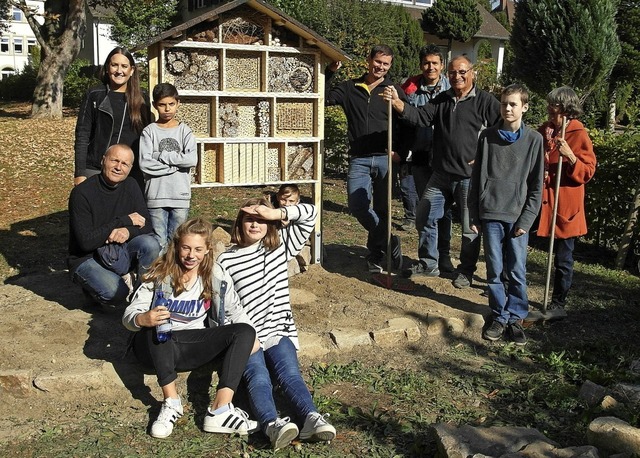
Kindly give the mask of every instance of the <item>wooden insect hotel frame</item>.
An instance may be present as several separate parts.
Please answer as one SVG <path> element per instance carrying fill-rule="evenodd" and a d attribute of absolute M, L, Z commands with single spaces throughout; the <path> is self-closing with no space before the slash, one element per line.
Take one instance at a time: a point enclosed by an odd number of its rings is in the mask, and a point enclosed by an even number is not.
<path fill-rule="evenodd" d="M 285 183 L 310 184 L 314 204 L 321 210 L 322 187 L 324 120 L 324 69 L 329 62 L 347 59 L 344 53 L 314 32 L 268 3 L 258 0 L 237 0 L 212 6 L 178 26 L 141 45 L 136 49 L 147 48 L 149 63 L 149 88 L 163 81 L 176 85 L 182 101 L 177 116 L 192 129 L 197 139 L 199 160 L 192 172 L 192 187 L 279 185 Z M 312 240 L 312 263 L 321 261 L 321 220 L 320 216 Z"/>

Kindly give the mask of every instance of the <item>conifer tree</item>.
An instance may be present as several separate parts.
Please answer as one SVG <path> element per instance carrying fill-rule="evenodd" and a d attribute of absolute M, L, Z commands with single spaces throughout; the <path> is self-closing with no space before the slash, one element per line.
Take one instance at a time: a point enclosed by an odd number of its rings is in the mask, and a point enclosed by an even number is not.
<path fill-rule="evenodd" d="M 537 0 L 537 1 L 517 1 L 511 39 L 514 55 L 511 71 L 512 76 L 523 81 L 534 91 L 540 94 L 545 94 L 555 87 L 566 85 L 572 86 L 584 99 L 596 88 L 605 85 L 620 52 L 620 46 L 616 32 L 616 22 L 617 0 Z"/>
<path fill-rule="evenodd" d="M 468 42 L 478 31 L 482 25 L 482 21 L 476 0 L 438 0 L 433 6 L 424 10 L 422 14 L 422 26 L 423 30 L 430 34 L 435 35 L 440 38 L 448 40 L 448 48 L 451 50 L 452 41 Z"/>

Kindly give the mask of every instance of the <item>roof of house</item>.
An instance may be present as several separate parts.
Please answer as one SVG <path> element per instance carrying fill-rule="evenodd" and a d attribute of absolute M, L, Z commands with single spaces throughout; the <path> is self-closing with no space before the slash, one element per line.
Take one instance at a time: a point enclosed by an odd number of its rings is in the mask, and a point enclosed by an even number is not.
<path fill-rule="evenodd" d="M 482 24 L 479 30 L 474 36 L 474 38 L 482 38 L 504 40 L 509 40 L 510 34 L 485 8 L 478 4 L 477 7 L 480 13 L 482 20 Z M 423 12 L 426 8 L 417 8 L 407 7 L 412 17 L 421 22 Z"/>
<path fill-rule="evenodd" d="M 348 55 L 334 44 L 295 19 L 280 10 L 274 6 L 262 0 L 233 0 L 206 11 L 201 14 L 146 41 L 137 45 L 132 49 L 133 51 L 143 49 L 168 38 L 178 36 L 188 29 L 205 21 L 209 21 L 217 19 L 220 14 L 230 11 L 242 5 L 247 5 L 255 9 L 276 20 L 280 20 L 284 21 L 283 27 L 287 28 L 316 46 L 331 59 L 335 61 L 341 61 L 351 59 Z"/>
<path fill-rule="evenodd" d="M 494 8 L 492 12 L 503 12 L 505 13 L 510 24 L 512 24 L 515 16 L 515 4 L 514 0 L 501 0 L 498 6 Z"/>

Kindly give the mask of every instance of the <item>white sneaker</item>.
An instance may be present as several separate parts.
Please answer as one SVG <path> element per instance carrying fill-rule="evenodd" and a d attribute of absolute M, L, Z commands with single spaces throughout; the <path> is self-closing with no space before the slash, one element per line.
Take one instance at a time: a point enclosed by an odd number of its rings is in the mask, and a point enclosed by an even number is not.
<path fill-rule="evenodd" d="M 334 439 L 336 435 L 336 431 L 334 427 L 325 420 L 330 415 L 328 414 L 321 415 L 317 412 L 312 412 L 307 415 L 304 425 L 300 433 L 300 440 L 304 441 L 313 442 L 325 441 L 329 442 Z"/>
<path fill-rule="evenodd" d="M 269 423 L 266 428 L 265 433 L 270 440 L 273 449 L 278 450 L 289 445 L 291 441 L 297 437 L 299 432 L 298 428 L 294 423 L 290 422 L 290 417 L 286 417 L 282 418 L 279 418 Z"/>
<path fill-rule="evenodd" d="M 163 403 L 159 415 L 152 425 L 151 430 L 151 436 L 155 438 L 166 438 L 172 433 L 175 422 L 183 415 L 183 409 L 182 405 L 177 406 L 170 404 L 167 398 Z"/>
<path fill-rule="evenodd" d="M 214 415 L 210 408 L 205 416 L 203 429 L 207 432 L 214 433 L 223 433 L 245 435 L 255 432 L 259 429 L 258 423 L 249 419 L 248 414 L 242 410 L 229 404 L 230 409 L 218 415 Z"/>

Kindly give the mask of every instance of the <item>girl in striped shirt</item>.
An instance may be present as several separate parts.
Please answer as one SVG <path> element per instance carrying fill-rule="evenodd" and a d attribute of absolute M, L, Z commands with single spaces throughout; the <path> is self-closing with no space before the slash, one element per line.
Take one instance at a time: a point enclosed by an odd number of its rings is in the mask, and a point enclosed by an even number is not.
<path fill-rule="evenodd" d="M 322 415 L 318 412 L 300 372 L 297 356 L 298 336 L 291 310 L 288 276 L 288 261 L 298 254 L 308 239 L 315 225 L 317 214 L 315 206 L 305 203 L 275 208 L 266 198 L 255 198 L 247 201 L 240 210 L 232 230 L 232 242 L 236 244 L 218 257 L 218 262 L 229 274 L 245 311 L 255 328 L 262 348 L 250 357 L 244 373 L 252 408 L 265 434 L 275 450 L 287 445 L 299 435 L 302 441 L 330 441 L 335 437 L 336 429 L 325 420 L 328 414 Z M 293 407 L 296 423 L 292 422 L 289 417 L 279 418 L 273 396 L 272 375 Z"/>

